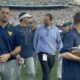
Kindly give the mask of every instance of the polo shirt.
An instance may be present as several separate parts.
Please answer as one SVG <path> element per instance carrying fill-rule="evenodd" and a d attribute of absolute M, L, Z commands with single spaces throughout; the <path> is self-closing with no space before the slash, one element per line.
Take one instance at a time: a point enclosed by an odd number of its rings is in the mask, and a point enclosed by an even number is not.
<path fill-rule="evenodd" d="M 7 53 L 9 54 L 11 52 L 18 46 L 20 46 L 20 41 L 21 43 L 20 39 L 20 35 L 19 31 L 16 31 L 18 30 L 11 25 L 8 24 L 4 27 L 0 26 L 0 56 Z M 17 57 L 13 56 L 8 60 L 16 59 L 15 58 Z"/>
<path fill-rule="evenodd" d="M 33 37 L 32 39 L 33 35 L 32 37 L 32 31 L 30 27 L 31 26 L 23 27 L 19 25 L 17 25 L 16 28 L 20 31 L 21 41 L 21 52 L 20 53 L 21 57 L 26 58 L 33 57 L 34 50 L 33 49 Z"/>
<path fill-rule="evenodd" d="M 64 58 L 63 57 L 62 71 L 62 80 L 80 80 L 80 62 L 78 61 L 71 60 Z M 80 33 L 78 33 L 78 32 L 75 28 L 73 29 L 69 32 L 68 33 L 64 38 L 63 43 L 63 47 L 61 51 L 61 53 L 66 52 L 67 52 L 71 51 L 72 47 L 78 47 L 80 44 Z"/>

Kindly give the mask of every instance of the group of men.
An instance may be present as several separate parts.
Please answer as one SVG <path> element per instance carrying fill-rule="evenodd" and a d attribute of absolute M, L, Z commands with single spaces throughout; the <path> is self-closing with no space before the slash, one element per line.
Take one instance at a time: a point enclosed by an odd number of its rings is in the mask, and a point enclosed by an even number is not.
<path fill-rule="evenodd" d="M 34 79 L 35 77 L 35 72 L 34 57 L 36 54 L 33 47 L 33 39 L 36 28 L 36 24 L 37 24 L 35 20 L 32 20 L 31 23 L 30 22 L 29 18 L 33 17 L 32 16 L 24 12 L 23 12 L 19 15 L 19 19 L 20 23 L 19 25 L 13 26 L 13 25 L 9 23 L 10 11 L 11 10 L 7 7 L 1 7 L 0 14 L 0 75 L 2 79 L 3 80 L 19 80 L 21 79 L 20 74 L 21 70 L 21 66 L 19 65 L 24 64 L 25 64 L 26 67 L 27 65 L 27 70 L 26 68 L 28 75 L 28 80 L 36 80 Z M 30 25 L 33 27 L 29 27 L 31 26 L 28 24 L 32 24 Z"/>
<path fill-rule="evenodd" d="M 27 13 L 23 12 L 19 15 L 19 20 L 20 24 L 16 25 L 15 27 L 9 23 L 10 11 L 11 10 L 7 7 L 1 7 L 0 12 L 0 75 L 2 80 L 19 80 L 21 79 L 20 75 L 21 69 L 21 64 L 26 64 L 24 65 L 28 68 L 26 70 L 28 74 L 27 79 L 30 80 L 39 80 L 35 78 L 36 72 L 36 68 L 35 63 L 37 60 L 37 56 L 38 56 L 40 64 L 41 64 L 42 74 L 42 80 L 50 80 L 50 73 L 55 62 L 55 55 L 57 50 L 60 53 L 59 60 L 62 59 L 61 79 L 62 80 L 80 80 L 80 75 L 79 77 L 80 69 L 80 57 L 71 53 L 72 46 L 73 47 L 79 47 L 80 45 L 80 12 L 79 12 L 75 14 L 73 19 L 74 21 L 74 28 L 70 30 L 66 34 L 61 34 L 65 36 L 62 37 L 64 39 L 61 39 L 61 37 L 59 30 L 52 22 L 53 20 L 53 16 L 50 14 L 45 14 L 43 19 L 43 23 L 37 26 L 37 24 L 35 20 L 30 21 L 30 17 L 31 19 L 32 17 L 33 16 Z"/>

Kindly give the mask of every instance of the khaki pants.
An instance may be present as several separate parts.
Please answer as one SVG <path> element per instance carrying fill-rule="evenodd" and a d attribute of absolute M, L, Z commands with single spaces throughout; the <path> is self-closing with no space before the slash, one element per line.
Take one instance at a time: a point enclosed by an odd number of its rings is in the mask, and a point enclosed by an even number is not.
<path fill-rule="evenodd" d="M 17 61 L 16 60 L 13 60 L 9 61 L 5 63 L 0 63 L 0 72 L 1 80 L 19 80 L 17 77 L 18 72 L 16 71 L 19 69 L 19 65 Z"/>

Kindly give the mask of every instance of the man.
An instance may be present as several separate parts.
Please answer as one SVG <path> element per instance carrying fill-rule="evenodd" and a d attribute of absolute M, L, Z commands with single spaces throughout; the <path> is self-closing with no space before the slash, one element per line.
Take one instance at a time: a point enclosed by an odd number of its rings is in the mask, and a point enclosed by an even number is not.
<path fill-rule="evenodd" d="M 32 38 L 32 44 L 34 45 L 34 42 L 33 44 L 34 41 L 33 42 L 34 38 L 37 26 L 37 21 L 35 20 L 31 20 L 30 24 L 31 28 Z M 38 57 L 36 52 L 34 48 L 34 46 L 33 47 L 33 52 L 34 50 L 33 55 L 34 53 L 33 57 L 34 56 L 35 68 L 36 73 L 37 73 L 38 61 Z"/>
<path fill-rule="evenodd" d="M 30 20 L 30 19 L 32 16 L 30 14 L 23 12 L 19 15 L 19 18 L 20 24 L 16 26 L 19 31 L 20 31 L 21 39 L 21 49 L 20 56 L 24 59 L 24 63 L 27 68 L 28 69 L 26 69 L 28 74 L 27 79 L 30 80 L 35 80 L 35 66 L 34 64 L 33 51 L 34 53 L 33 49 L 32 38 L 31 27 L 29 26 Z M 21 62 L 22 61 L 23 62 L 22 58 L 20 61 Z"/>
<path fill-rule="evenodd" d="M 17 75 L 16 77 L 17 73 L 16 75 L 16 68 L 17 70 L 19 66 L 17 61 L 15 59 L 17 58 L 15 56 L 19 53 L 21 48 L 20 45 L 20 35 L 18 34 L 20 34 L 14 27 L 9 24 L 8 19 L 9 21 L 10 11 L 8 7 L 1 7 L 0 12 L 0 75 L 2 79 L 3 80 L 17 80 Z"/>
<path fill-rule="evenodd" d="M 64 38 L 68 32 L 72 29 L 72 23 L 70 22 L 66 22 L 62 25 L 63 29 L 63 32 L 61 34 L 62 40 L 64 40 Z"/>
<path fill-rule="evenodd" d="M 36 31 L 34 39 L 34 47 L 36 51 L 37 53 L 38 51 L 38 55 L 42 70 L 43 73 L 42 80 L 50 80 L 50 73 L 53 66 L 55 62 L 55 53 L 58 48 L 58 52 L 62 47 L 62 43 L 59 31 L 57 27 L 52 24 L 53 16 L 50 14 L 46 14 L 44 17 L 43 23 L 41 26 L 40 24 Z"/>
<path fill-rule="evenodd" d="M 62 26 L 63 30 L 62 34 L 61 32 L 62 41 L 64 41 L 65 37 L 72 28 L 71 25 L 72 27 L 72 23 L 70 22 L 65 22 Z M 58 80 L 62 80 L 62 58 L 60 58 L 60 53 L 58 56 L 58 67 L 57 74 L 57 78 Z"/>
<path fill-rule="evenodd" d="M 80 45 L 80 12 L 77 12 L 74 16 L 73 18 L 74 22 L 74 26 L 75 26 L 66 36 L 63 42 L 63 47 L 61 51 L 62 54 L 61 55 L 62 59 L 63 57 L 62 71 L 62 80 L 80 80 L 80 74 L 79 76 L 80 72 L 80 57 L 78 57 L 78 56 L 71 53 L 71 49 L 74 47 L 79 47 Z"/>

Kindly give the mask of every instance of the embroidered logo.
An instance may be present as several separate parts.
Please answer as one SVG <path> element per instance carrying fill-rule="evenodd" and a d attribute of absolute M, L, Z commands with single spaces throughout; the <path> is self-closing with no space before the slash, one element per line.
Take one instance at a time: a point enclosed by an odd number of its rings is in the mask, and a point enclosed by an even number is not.
<path fill-rule="evenodd" d="M 8 31 L 9 36 L 12 36 L 13 32 Z"/>

